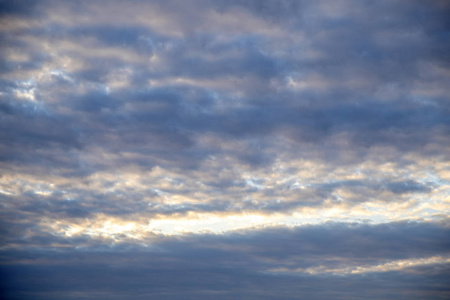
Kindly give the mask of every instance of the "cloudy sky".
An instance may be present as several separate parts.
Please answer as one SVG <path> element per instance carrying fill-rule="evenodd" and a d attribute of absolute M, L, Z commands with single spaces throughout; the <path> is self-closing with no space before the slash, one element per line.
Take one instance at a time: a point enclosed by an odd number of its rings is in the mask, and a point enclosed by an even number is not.
<path fill-rule="evenodd" d="M 200 299 L 328 300 L 333 299 L 450 299 L 450 1 L 298 1 L 294 0 L 24 1 L 0 1 L 0 201 L 0 298 L 9 300 L 104 299 Z"/>

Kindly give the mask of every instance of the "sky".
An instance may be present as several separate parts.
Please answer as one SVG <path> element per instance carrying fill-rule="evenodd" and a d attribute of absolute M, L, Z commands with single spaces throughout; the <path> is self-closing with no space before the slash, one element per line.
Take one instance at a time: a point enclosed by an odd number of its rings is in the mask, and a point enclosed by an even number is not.
<path fill-rule="evenodd" d="M 159 299 L 275 300 L 391 299 L 426 300 L 450 299 L 450 18 L 450 2 L 445 0 L 313 1 L 275 0 L 35 1 L 1 1 L 0 6 L 0 285 L 0 298 L 10 300 Z"/>

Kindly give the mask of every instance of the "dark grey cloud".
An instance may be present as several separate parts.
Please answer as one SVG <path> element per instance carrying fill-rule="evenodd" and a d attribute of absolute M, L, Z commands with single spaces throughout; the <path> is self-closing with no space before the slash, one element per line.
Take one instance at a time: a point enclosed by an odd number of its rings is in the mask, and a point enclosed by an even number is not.
<path fill-rule="evenodd" d="M 147 248 L 132 246 L 119 246 L 112 248 L 93 247 L 75 250 L 44 250 L 4 252 L 2 256 L 22 263 L 3 266 L 2 271 L 8 273 L 4 294 L 9 299 L 28 299 L 32 295 L 38 298 L 55 299 L 63 296 L 72 299 L 84 298 L 111 299 L 158 297 L 165 299 L 176 299 L 180 297 L 203 299 L 213 296 L 222 299 L 236 297 L 272 299 L 277 297 L 283 299 L 296 299 L 306 297 L 313 299 L 335 299 L 350 297 L 357 299 L 377 299 L 394 296 L 399 299 L 414 298 L 444 299 L 448 293 L 447 281 L 448 269 L 431 265 L 412 268 L 407 272 L 370 273 L 361 275 L 340 276 L 306 275 L 291 276 L 266 274 L 264 270 L 270 266 L 299 264 L 305 266 L 326 263 L 330 266 L 334 264 L 368 262 L 375 263 L 388 259 L 423 257 L 431 255 L 448 255 L 449 246 L 446 238 L 449 233 L 447 227 L 431 224 L 398 223 L 378 226 L 331 224 L 292 230 L 278 229 L 236 233 L 224 236 L 202 236 L 173 239 L 164 238 L 156 244 Z"/>
<path fill-rule="evenodd" d="M 36 11 L 36 7 L 38 3 L 31 1 L 24 0 L 23 2 L 22 0 L 16 1 L 12 1 L 2 0 L 0 3 L 0 11 L 1 15 L 5 17 L 10 16 L 17 16 L 15 15 L 24 16 L 31 16 L 35 15 Z"/>

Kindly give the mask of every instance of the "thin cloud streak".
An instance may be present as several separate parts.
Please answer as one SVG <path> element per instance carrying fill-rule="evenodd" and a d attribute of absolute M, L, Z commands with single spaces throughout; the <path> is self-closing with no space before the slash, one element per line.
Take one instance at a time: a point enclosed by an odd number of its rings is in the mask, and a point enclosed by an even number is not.
<path fill-rule="evenodd" d="M 293 270 L 283 268 L 267 271 L 268 273 L 283 274 L 304 274 L 319 275 L 323 274 L 340 275 L 351 275 L 378 272 L 386 272 L 399 271 L 408 272 L 408 269 L 420 266 L 450 264 L 450 258 L 437 256 L 426 258 L 413 259 L 405 260 L 396 260 L 377 265 L 372 265 L 354 266 L 338 268 L 328 268 L 324 266 L 302 269 L 301 268 Z"/>

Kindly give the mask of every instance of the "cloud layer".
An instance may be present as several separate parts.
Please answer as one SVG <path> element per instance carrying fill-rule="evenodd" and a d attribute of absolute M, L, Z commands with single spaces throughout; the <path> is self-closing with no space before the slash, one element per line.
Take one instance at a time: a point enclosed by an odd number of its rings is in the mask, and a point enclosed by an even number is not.
<path fill-rule="evenodd" d="M 0 287 L 6 299 L 204 299 L 448 299 L 448 292 L 450 187 L 449 25 L 447 19 L 450 7 L 446 1 L 188 1 L 40 1 L 31 3 L 24 1 L 0 1 L 0 75 L 0 204 L 1 271 L 7 279 Z"/>

